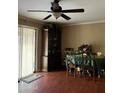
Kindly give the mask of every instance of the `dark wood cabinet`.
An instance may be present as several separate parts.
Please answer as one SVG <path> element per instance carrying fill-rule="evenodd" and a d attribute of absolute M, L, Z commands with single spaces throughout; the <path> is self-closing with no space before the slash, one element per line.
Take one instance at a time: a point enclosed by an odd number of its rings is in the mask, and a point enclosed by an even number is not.
<path fill-rule="evenodd" d="M 47 65 L 47 71 L 51 71 L 58 70 L 61 68 L 61 31 L 59 30 L 59 26 L 58 26 L 55 24 L 47 24 L 47 26 L 46 24 L 44 28 L 46 29 L 47 27 L 48 31 L 48 57 L 47 60 L 48 58 L 47 62 L 48 60 Z"/>
<path fill-rule="evenodd" d="M 61 64 L 61 31 L 60 31 L 58 26 L 55 24 L 53 24 L 49 26 L 48 35 L 48 71 L 56 70 L 60 68 Z"/>

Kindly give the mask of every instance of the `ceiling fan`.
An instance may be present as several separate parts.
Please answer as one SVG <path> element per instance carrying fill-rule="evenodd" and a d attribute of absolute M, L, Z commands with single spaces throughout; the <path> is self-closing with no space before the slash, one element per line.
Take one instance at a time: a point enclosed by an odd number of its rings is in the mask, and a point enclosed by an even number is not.
<path fill-rule="evenodd" d="M 68 16 L 63 13 L 77 13 L 84 12 L 84 9 L 74 9 L 62 10 L 62 8 L 59 4 L 60 0 L 53 0 L 55 1 L 51 2 L 52 7 L 51 5 L 51 11 L 37 10 L 28 10 L 28 12 L 45 12 L 52 13 L 55 17 L 57 19 L 60 17 L 62 17 L 67 20 L 68 20 L 72 19 Z M 49 15 L 44 18 L 43 20 L 46 20 L 52 16 L 50 13 Z"/>

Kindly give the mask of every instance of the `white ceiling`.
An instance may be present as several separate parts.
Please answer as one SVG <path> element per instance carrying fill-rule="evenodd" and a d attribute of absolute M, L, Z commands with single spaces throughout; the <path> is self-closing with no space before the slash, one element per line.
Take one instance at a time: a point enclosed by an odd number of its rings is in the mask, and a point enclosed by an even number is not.
<path fill-rule="evenodd" d="M 53 16 L 47 20 L 46 21 L 46 22 L 50 22 L 65 23 L 80 23 L 91 22 L 105 20 L 105 0 L 61 0 L 60 3 L 59 3 L 63 10 L 64 9 L 72 9 L 81 8 L 85 9 L 85 12 L 83 13 L 66 13 L 70 18 L 71 16 L 71 20 L 68 21 L 64 19 L 61 17 L 56 20 Z M 37 12 L 30 13 L 32 12 L 27 12 L 27 10 L 35 9 L 46 10 L 50 10 L 51 4 L 51 2 L 54 0 L 18 0 L 18 9 L 19 15 L 34 19 L 43 21 L 42 19 L 46 17 L 49 13 L 41 12 L 35 13 Z"/>

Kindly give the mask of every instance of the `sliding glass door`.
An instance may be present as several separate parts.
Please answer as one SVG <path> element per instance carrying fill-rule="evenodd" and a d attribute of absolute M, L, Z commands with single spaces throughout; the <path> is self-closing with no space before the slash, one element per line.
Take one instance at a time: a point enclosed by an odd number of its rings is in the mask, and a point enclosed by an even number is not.
<path fill-rule="evenodd" d="M 21 78 L 29 75 L 33 73 L 34 72 L 35 62 L 35 29 L 27 27 L 19 27 L 19 78 Z"/>

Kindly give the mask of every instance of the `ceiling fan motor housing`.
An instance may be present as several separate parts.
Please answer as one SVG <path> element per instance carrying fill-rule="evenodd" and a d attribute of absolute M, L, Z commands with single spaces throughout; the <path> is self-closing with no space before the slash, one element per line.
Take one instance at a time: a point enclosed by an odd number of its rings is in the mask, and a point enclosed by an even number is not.
<path fill-rule="evenodd" d="M 54 0 L 55 3 L 59 3 L 61 1 L 59 0 Z"/>
<path fill-rule="evenodd" d="M 51 2 L 52 5 L 51 10 L 54 12 L 61 12 L 62 11 L 62 7 L 60 6 L 59 5 L 59 4 L 55 2 Z"/>

